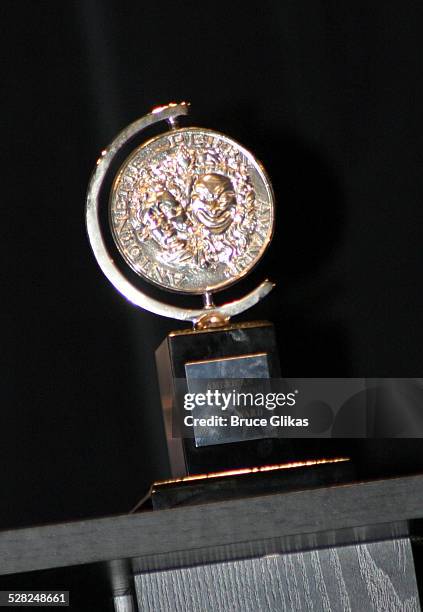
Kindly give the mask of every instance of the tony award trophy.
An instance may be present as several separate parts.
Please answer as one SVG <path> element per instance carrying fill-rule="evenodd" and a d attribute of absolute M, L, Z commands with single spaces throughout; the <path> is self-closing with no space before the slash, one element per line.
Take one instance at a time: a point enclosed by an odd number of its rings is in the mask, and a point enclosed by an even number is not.
<path fill-rule="evenodd" d="M 271 240 L 274 226 L 274 198 L 270 182 L 262 166 L 249 151 L 226 135 L 198 127 L 180 127 L 177 120 L 188 113 L 188 104 L 180 103 L 157 108 L 122 131 L 100 157 L 89 186 L 87 202 L 87 225 L 90 242 L 100 268 L 118 291 L 134 304 L 155 314 L 192 323 L 191 328 L 170 333 L 155 352 L 172 477 L 177 482 L 199 481 L 199 475 L 214 476 L 216 482 L 221 474 L 260 471 L 260 466 L 276 466 L 280 463 L 283 440 L 273 436 L 267 427 L 229 427 L 219 426 L 230 414 L 231 407 L 220 418 L 205 402 L 206 393 L 198 393 L 200 381 L 221 380 L 224 389 L 229 381 L 268 380 L 281 376 L 273 325 L 267 322 L 234 323 L 230 319 L 253 306 L 271 291 L 273 284 L 266 279 L 251 292 L 229 303 L 215 304 L 215 294 L 244 278 L 259 261 Z M 101 204 L 113 167 L 130 142 L 144 138 L 121 164 L 111 184 L 107 228 L 101 213 Z M 172 305 L 172 295 L 163 300 L 147 289 L 149 284 L 164 291 L 202 297 L 202 305 L 195 309 Z M 143 284 L 134 282 L 134 271 Z M 122 259 L 118 264 L 112 248 Z M 187 396 L 194 400 L 190 406 L 185 400 Z M 157 135 L 160 126 L 166 129 Z"/>

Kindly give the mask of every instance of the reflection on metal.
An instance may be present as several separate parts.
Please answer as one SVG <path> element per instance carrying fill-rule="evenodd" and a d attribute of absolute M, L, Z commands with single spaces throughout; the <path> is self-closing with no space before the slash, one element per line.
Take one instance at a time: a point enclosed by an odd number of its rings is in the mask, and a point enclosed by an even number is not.
<path fill-rule="evenodd" d="M 188 361 L 185 363 L 185 367 L 195 364 L 202 364 L 200 365 L 209 364 L 217 364 L 221 362 L 236 361 L 253 357 L 266 357 L 268 353 L 262 352 L 258 352 L 256 353 L 246 354 L 238 356 L 233 356 L 208 359 L 192 361 Z M 216 376 L 209 376 L 208 378 L 214 378 Z M 259 376 L 255 376 L 251 378 L 259 378 Z M 203 375 L 203 379 L 208 377 L 204 376 Z"/>
<path fill-rule="evenodd" d="M 138 612 L 138 608 L 136 604 L 132 595 L 125 595 L 119 596 L 113 598 L 115 612 Z"/>
<path fill-rule="evenodd" d="M 188 246 L 193 230 L 189 224 L 198 223 L 197 217 L 201 219 L 204 226 L 212 225 L 212 243 L 203 240 L 201 265 L 205 265 L 205 271 L 214 257 L 217 257 L 216 270 L 228 260 L 234 265 L 227 282 L 220 273 L 213 278 L 212 285 L 219 287 L 236 281 L 249 271 L 261 255 L 270 240 L 273 226 L 273 203 L 270 184 L 264 175 L 262 191 L 268 193 L 270 200 L 267 217 L 262 210 L 257 220 L 246 216 L 245 227 L 238 224 L 242 221 L 235 203 L 235 197 L 225 182 L 224 189 L 220 188 L 223 179 L 219 176 L 220 183 L 211 185 L 213 174 L 206 174 L 198 184 L 193 183 L 193 202 L 189 211 L 191 221 L 185 219 L 189 237 L 184 237 L 180 219 L 166 218 L 153 232 L 152 225 L 157 212 L 153 202 L 149 217 L 151 238 L 149 244 L 153 245 L 161 241 L 172 249 L 166 251 L 166 266 L 173 257 L 185 259 L 193 254 Z M 243 298 L 215 307 L 209 295 L 204 308 L 193 309 L 174 306 L 151 297 L 130 282 L 117 266 L 108 250 L 101 230 L 99 215 L 101 191 L 112 162 L 125 145 L 146 128 L 161 121 L 167 121 L 171 126 L 171 133 L 177 133 L 176 118 L 188 114 L 188 104 L 182 103 L 160 107 L 125 128 L 101 154 L 88 188 L 86 217 L 88 234 L 94 254 L 102 271 L 117 290 L 132 303 L 153 313 L 181 320 L 191 321 L 201 327 L 212 327 L 225 325 L 230 317 L 241 313 L 254 305 L 271 291 L 273 284 L 266 280 Z M 186 289 L 177 274 L 167 276 L 166 284 L 154 279 L 154 270 L 136 272 L 158 285 L 183 292 L 208 293 L 208 286 L 198 285 L 190 278 Z M 252 202 L 252 191 L 257 188 L 261 168 L 251 155 L 250 163 L 255 162 L 255 183 L 249 192 L 246 185 L 240 183 L 240 172 L 234 170 L 234 180 L 247 202 Z M 239 235 L 242 240 L 251 240 L 251 256 L 244 251 L 233 249 L 229 238 L 234 239 Z M 261 245 L 254 224 L 259 228 L 266 227 L 266 234 Z M 169 195 L 162 207 L 169 215 L 175 207 L 169 206 Z M 203 185 L 207 178 L 209 191 Z M 267 199 L 261 193 L 260 203 Z M 235 266 L 234 253 L 238 253 Z M 213 208 L 213 213 L 208 210 L 208 206 Z M 215 211 L 219 205 L 219 216 Z"/>
<path fill-rule="evenodd" d="M 172 484 L 180 482 L 185 482 L 218 478 L 265 472 L 287 469 L 292 469 L 302 467 L 309 467 L 319 465 L 344 462 L 350 461 L 350 459 L 346 457 L 340 457 L 336 458 L 324 459 L 301 461 L 274 465 L 239 469 L 216 472 L 205 474 L 191 475 L 183 477 L 155 482 L 152 487 L 159 485 Z"/>
<path fill-rule="evenodd" d="M 243 330 L 252 328 L 267 327 L 272 324 L 266 321 L 253 321 L 247 322 L 233 323 L 228 321 L 228 323 L 221 327 L 219 327 L 219 332 L 228 331 L 239 330 L 237 329 Z M 168 337 L 171 338 L 178 336 L 182 336 L 202 334 L 209 332 L 213 332 L 212 328 L 207 327 L 201 328 L 195 327 L 189 329 L 175 330 L 169 333 Z"/>
<path fill-rule="evenodd" d="M 115 559 L 108 562 L 106 565 L 108 572 L 110 584 L 112 591 L 115 612 L 137 612 L 138 609 L 134 595 L 134 580 L 132 566 L 129 559 Z"/>

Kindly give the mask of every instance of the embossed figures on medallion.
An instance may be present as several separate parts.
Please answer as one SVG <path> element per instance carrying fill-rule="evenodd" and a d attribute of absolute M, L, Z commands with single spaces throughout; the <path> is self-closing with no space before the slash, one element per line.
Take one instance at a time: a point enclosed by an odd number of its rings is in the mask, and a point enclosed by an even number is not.
<path fill-rule="evenodd" d="M 181 128 L 155 138 L 139 147 L 124 164 L 115 181 L 110 204 L 111 223 L 116 244 L 123 257 L 138 274 L 164 288 L 181 292 L 200 293 L 225 287 L 245 275 L 258 261 L 270 240 L 273 227 L 273 197 L 269 182 L 263 170 L 250 153 L 227 137 L 211 131 L 198 128 Z"/>

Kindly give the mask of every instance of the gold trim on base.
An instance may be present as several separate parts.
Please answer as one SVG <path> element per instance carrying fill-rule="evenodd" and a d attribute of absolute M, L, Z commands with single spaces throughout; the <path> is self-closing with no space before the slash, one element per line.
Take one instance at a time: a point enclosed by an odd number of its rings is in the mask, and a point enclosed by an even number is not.
<path fill-rule="evenodd" d="M 304 467 L 310 467 L 318 465 L 346 462 L 350 461 L 350 458 L 346 457 L 339 457 L 335 458 L 311 460 L 294 462 L 282 464 L 269 465 L 260 467 L 244 468 L 209 473 L 205 474 L 191 475 L 178 478 L 153 482 L 152 489 L 157 486 L 169 485 L 186 482 L 211 479 L 232 476 L 239 476 L 249 474 L 266 472 Z"/>
<path fill-rule="evenodd" d="M 169 333 L 167 337 L 173 337 L 183 335 L 193 335 L 203 333 L 217 332 L 224 331 L 228 331 L 238 329 L 245 329 L 257 327 L 264 327 L 274 325 L 268 321 L 253 321 L 251 322 L 246 322 L 232 323 L 216 328 L 194 329 L 192 328 L 179 330 L 175 330 Z"/>

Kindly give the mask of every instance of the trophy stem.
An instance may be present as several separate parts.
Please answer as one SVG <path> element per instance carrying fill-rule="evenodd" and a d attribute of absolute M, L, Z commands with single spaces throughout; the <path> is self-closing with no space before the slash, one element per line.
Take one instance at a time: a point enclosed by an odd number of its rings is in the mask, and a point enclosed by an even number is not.
<path fill-rule="evenodd" d="M 215 308 L 215 304 L 214 303 L 212 294 L 210 292 L 206 291 L 203 295 L 203 300 L 204 308 L 209 309 Z"/>
<path fill-rule="evenodd" d="M 172 130 L 174 130 L 178 129 L 179 125 L 179 123 L 176 117 L 168 117 L 166 120 Z"/>

